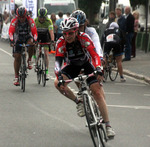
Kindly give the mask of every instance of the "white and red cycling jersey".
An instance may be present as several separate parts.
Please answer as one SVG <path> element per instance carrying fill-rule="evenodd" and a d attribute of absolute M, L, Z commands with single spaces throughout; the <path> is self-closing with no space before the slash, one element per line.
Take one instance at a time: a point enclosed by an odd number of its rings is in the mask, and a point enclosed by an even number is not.
<path fill-rule="evenodd" d="M 96 53 L 94 44 L 93 43 L 89 36 L 85 33 L 82 32 L 77 35 L 76 41 L 70 44 L 66 42 L 63 36 L 60 38 L 59 39 L 56 44 L 56 58 L 55 67 L 55 71 L 56 75 L 61 69 L 62 61 L 63 59 L 61 58 L 66 58 L 67 65 L 68 64 L 73 64 L 71 65 L 81 66 L 86 62 L 90 62 L 92 58 L 92 64 L 96 67 L 97 67 L 101 66 L 101 62 L 98 54 Z"/>
<path fill-rule="evenodd" d="M 19 35 L 19 30 L 16 30 L 20 28 L 22 29 L 22 31 L 26 31 L 27 32 L 22 32 L 26 35 L 25 33 L 29 34 L 31 32 L 32 35 L 35 41 L 37 41 L 37 29 L 34 21 L 30 16 L 26 16 L 26 21 L 24 23 L 27 23 L 23 26 L 26 26 L 24 27 L 21 28 L 21 27 L 23 23 L 20 23 L 19 24 L 18 16 L 17 16 L 13 19 L 12 19 L 9 29 L 9 37 L 11 41 L 14 41 L 14 33 L 16 33 L 16 35 Z M 28 30 L 28 26 L 29 28 L 31 30 Z"/>
<path fill-rule="evenodd" d="M 96 49 L 96 51 L 101 58 L 103 58 L 103 51 L 101 46 L 100 41 L 98 34 L 95 29 L 96 28 L 90 27 L 85 27 L 85 33 L 87 33 L 90 37 L 93 42 L 94 45 Z"/>

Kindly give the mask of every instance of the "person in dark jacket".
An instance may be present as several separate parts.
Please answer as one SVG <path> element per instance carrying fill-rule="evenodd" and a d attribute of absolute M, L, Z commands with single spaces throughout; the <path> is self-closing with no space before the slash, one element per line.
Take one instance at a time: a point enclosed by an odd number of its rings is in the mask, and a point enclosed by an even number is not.
<path fill-rule="evenodd" d="M 126 32 L 125 30 L 126 38 L 125 53 L 125 59 L 124 57 L 123 61 L 130 61 L 131 59 L 132 45 L 132 40 L 134 33 L 134 20 L 135 20 L 133 15 L 131 13 L 131 9 L 128 5 L 126 8 L 125 6 L 125 12 L 126 16 L 125 14 L 126 24 Z"/>

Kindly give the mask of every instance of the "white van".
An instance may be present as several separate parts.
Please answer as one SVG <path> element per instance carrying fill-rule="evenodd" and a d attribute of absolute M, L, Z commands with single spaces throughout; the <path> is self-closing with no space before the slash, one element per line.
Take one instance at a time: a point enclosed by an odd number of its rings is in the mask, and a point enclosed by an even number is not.
<path fill-rule="evenodd" d="M 76 6 L 74 0 L 45 0 L 44 2 L 44 6 L 48 11 L 48 15 L 50 18 L 51 13 L 55 13 L 56 14 L 56 18 L 58 18 L 58 15 L 57 15 L 59 11 L 63 12 L 64 16 L 62 17 L 64 18 L 68 17 L 66 15 L 67 12 L 72 13 L 76 8 Z"/>

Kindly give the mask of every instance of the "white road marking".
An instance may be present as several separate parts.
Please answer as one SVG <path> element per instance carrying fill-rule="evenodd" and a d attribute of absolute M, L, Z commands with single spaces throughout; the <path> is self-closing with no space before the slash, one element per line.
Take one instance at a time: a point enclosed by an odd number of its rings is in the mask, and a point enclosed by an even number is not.
<path fill-rule="evenodd" d="M 130 105 L 132 106 L 128 105 L 106 105 L 110 107 L 122 108 L 126 108 L 137 109 L 150 110 L 150 106 L 136 106 Z"/>
<path fill-rule="evenodd" d="M 105 94 L 112 95 L 120 95 L 122 93 L 117 93 L 105 92 Z"/>
<path fill-rule="evenodd" d="M 124 83 L 115 83 L 115 85 L 119 85 L 128 86 L 134 86 L 145 87 L 147 85 L 140 84 L 136 84 Z"/>
<path fill-rule="evenodd" d="M 150 97 L 150 94 L 144 94 L 144 96 Z"/>
<path fill-rule="evenodd" d="M 146 135 L 149 137 L 150 137 L 150 135 Z"/>
<path fill-rule="evenodd" d="M 48 112 L 41 109 L 30 102 L 26 100 L 25 100 L 32 108 L 47 116 L 54 119 L 59 122 L 61 122 L 74 129 L 75 130 L 76 130 L 81 133 L 85 135 L 87 133 L 82 131 L 81 130 L 78 126 L 74 125 L 71 123 L 66 121 L 61 118 L 56 117 L 56 116 L 49 113 Z"/>
<path fill-rule="evenodd" d="M 11 56 L 13 55 L 9 53 L 1 48 L 0 49 L 0 50 L 10 56 Z"/>

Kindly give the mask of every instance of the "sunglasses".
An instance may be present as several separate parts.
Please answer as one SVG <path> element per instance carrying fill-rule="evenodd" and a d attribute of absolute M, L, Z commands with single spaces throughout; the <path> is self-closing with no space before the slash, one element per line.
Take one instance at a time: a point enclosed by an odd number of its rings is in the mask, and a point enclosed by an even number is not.
<path fill-rule="evenodd" d="M 63 32 L 64 37 L 65 36 L 69 35 L 67 36 L 72 36 L 74 33 L 75 32 L 77 31 L 75 30 L 73 31 Z"/>

